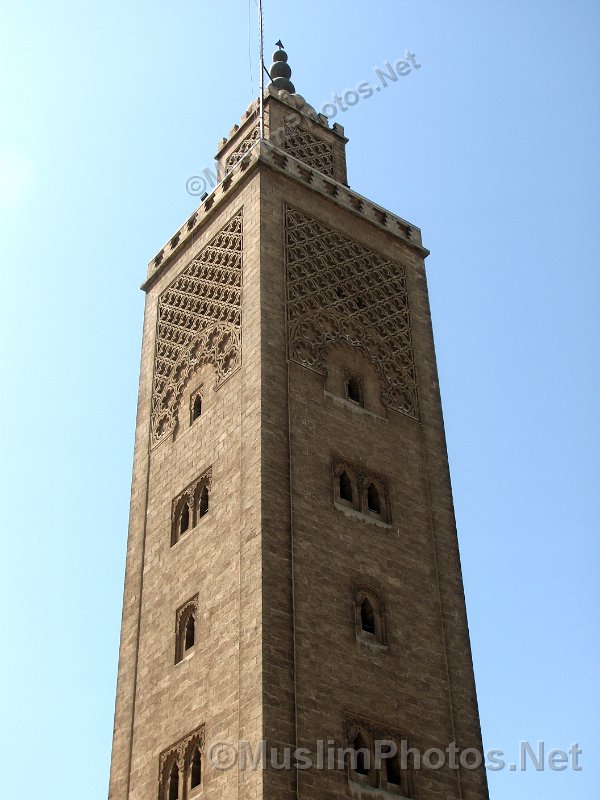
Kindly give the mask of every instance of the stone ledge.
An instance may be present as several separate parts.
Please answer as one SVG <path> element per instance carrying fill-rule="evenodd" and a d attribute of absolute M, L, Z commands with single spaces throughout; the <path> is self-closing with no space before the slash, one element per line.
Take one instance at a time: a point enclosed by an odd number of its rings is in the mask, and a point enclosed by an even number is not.
<path fill-rule="evenodd" d="M 223 178 L 178 231 L 168 241 L 148 265 L 148 275 L 141 288 L 146 292 L 169 263 L 180 253 L 189 239 L 198 233 L 221 205 L 225 198 L 258 164 L 262 164 L 302 184 L 363 219 L 395 236 L 424 257 L 430 254 L 422 245 L 420 229 L 340 183 L 312 168 L 265 140 L 259 140 Z"/>

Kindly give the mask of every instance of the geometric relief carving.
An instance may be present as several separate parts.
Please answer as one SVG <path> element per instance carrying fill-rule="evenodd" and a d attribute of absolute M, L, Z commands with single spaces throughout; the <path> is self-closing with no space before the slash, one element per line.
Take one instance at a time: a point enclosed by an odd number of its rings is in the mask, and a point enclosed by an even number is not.
<path fill-rule="evenodd" d="M 334 177 L 334 157 L 333 145 L 315 136 L 305 129 L 294 124 L 294 120 L 290 119 L 285 121 L 285 151 L 294 157 L 311 167 L 330 177 Z"/>
<path fill-rule="evenodd" d="M 326 351 L 334 344 L 343 343 L 362 352 L 378 371 L 382 387 L 381 399 L 385 405 L 415 419 L 419 418 L 417 380 L 412 340 L 405 270 L 401 264 L 393 262 L 296 208 L 285 206 L 285 242 L 287 278 L 288 339 L 290 360 L 322 374 L 326 374 Z"/>
<path fill-rule="evenodd" d="M 229 172 L 243 157 L 254 145 L 258 140 L 260 136 L 260 128 L 258 122 L 248 135 L 228 157 L 226 163 L 226 172 Z"/>
<path fill-rule="evenodd" d="M 179 402 L 190 374 L 202 364 L 211 363 L 215 369 L 217 387 L 239 366 L 241 361 L 241 308 L 243 239 L 242 212 L 240 210 L 162 293 L 159 297 L 151 415 L 152 438 L 155 442 L 175 430 Z"/>

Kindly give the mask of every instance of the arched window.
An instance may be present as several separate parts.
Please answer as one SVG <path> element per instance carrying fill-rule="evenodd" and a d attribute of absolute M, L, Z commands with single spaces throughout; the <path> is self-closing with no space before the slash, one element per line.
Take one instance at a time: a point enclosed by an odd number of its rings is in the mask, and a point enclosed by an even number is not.
<path fill-rule="evenodd" d="M 377 487 L 374 483 L 370 483 L 368 487 L 367 493 L 367 497 L 368 507 L 369 511 L 373 513 L 381 514 L 381 502 L 380 495 L 379 491 Z"/>
<path fill-rule="evenodd" d="M 201 752 L 199 746 L 195 746 L 193 752 L 189 768 L 190 772 L 190 789 L 193 789 L 201 785 L 202 774 L 201 763 Z"/>
<path fill-rule="evenodd" d="M 190 612 L 188 616 L 185 624 L 183 640 L 183 649 L 185 653 L 195 645 L 195 616 L 193 612 Z"/>
<path fill-rule="evenodd" d="M 352 748 L 354 751 L 353 766 L 354 772 L 360 775 L 368 776 L 370 772 L 370 765 L 371 755 L 369 746 L 363 734 L 359 731 L 355 736 L 352 744 Z"/>
<path fill-rule="evenodd" d="M 375 620 L 375 612 L 371 603 L 368 597 L 365 597 L 362 602 L 360 607 L 361 621 L 361 625 L 362 631 L 374 635 L 376 631 Z"/>
<path fill-rule="evenodd" d="M 186 533 L 196 527 L 200 518 L 208 512 L 209 490 L 211 479 L 212 469 L 210 468 L 202 473 L 196 480 L 179 494 L 172 502 L 171 531 L 171 546 L 175 545 L 182 537 Z"/>
<path fill-rule="evenodd" d="M 202 754 L 205 738 L 205 725 L 202 724 L 160 754 L 161 773 L 159 790 L 158 794 L 159 800 L 186 800 L 202 796 L 202 792 L 198 790 L 202 781 Z"/>
<path fill-rule="evenodd" d="M 175 640 L 175 663 L 179 663 L 193 648 L 196 642 L 196 624 L 198 608 L 198 596 L 196 595 L 179 608 L 176 613 Z"/>
<path fill-rule="evenodd" d="M 360 378 L 356 375 L 350 375 L 346 381 L 346 399 L 361 406 L 363 405 L 363 397 L 362 384 Z"/>
<path fill-rule="evenodd" d="M 189 505 L 186 501 L 182 507 L 181 514 L 179 524 L 179 536 L 183 535 L 189 529 L 190 525 L 190 510 Z"/>
<path fill-rule="evenodd" d="M 339 477 L 339 495 L 340 499 L 353 503 L 354 498 L 353 493 L 353 488 L 352 481 L 348 473 L 344 470 Z"/>
<path fill-rule="evenodd" d="M 387 647 L 387 639 L 385 617 L 385 601 L 381 590 L 371 586 L 363 585 L 355 588 L 353 593 L 355 616 L 355 627 L 357 639 L 372 646 L 376 644 Z"/>
<path fill-rule="evenodd" d="M 367 521 L 374 525 L 388 526 L 391 522 L 388 479 L 364 466 L 348 460 L 342 456 L 335 454 L 332 460 L 333 488 L 334 502 L 341 511 L 343 506 L 349 505 Z"/>
<path fill-rule="evenodd" d="M 193 403 L 192 410 L 192 422 L 199 418 L 202 413 L 202 397 L 199 393 L 195 398 Z"/>
<path fill-rule="evenodd" d="M 386 771 L 386 775 L 387 783 L 396 786 L 402 786 L 402 777 L 398 755 L 397 754 L 385 759 Z"/>
<path fill-rule="evenodd" d="M 174 760 L 169 777 L 166 798 L 166 800 L 179 800 L 179 768 L 177 762 Z"/>
<path fill-rule="evenodd" d="M 203 517 L 207 513 L 209 509 L 209 493 L 208 488 L 206 485 L 202 488 L 199 499 L 198 512 L 199 518 Z"/>

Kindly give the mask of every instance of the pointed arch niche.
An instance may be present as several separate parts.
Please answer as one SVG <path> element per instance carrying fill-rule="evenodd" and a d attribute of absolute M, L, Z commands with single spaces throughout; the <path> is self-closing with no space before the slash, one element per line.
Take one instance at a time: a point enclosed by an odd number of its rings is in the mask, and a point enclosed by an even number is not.
<path fill-rule="evenodd" d="M 360 583 L 355 586 L 353 592 L 354 621 L 357 640 L 367 644 L 379 645 L 383 647 L 387 647 L 387 636 L 385 612 L 385 599 L 382 591 L 374 586 Z"/>
<path fill-rule="evenodd" d="M 388 419 L 388 409 L 382 398 L 385 387 L 380 374 L 374 365 L 367 357 L 364 351 L 347 342 L 332 345 L 327 351 L 325 357 L 326 375 L 324 381 L 326 397 L 343 404 L 351 411 L 370 414 L 383 419 Z"/>

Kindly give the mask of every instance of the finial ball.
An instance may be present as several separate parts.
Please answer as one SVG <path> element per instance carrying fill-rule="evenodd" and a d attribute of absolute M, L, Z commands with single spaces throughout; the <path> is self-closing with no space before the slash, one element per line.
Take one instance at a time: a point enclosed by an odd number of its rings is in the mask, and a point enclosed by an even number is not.
<path fill-rule="evenodd" d="M 280 78 L 284 78 L 289 79 L 292 73 L 290 66 L 286 63 L 282 61 L 274 63 L 271 68 L 270 73 L 272 79 Z"/>
<path fill-rule="evenodd" d="M 273 63 L 269 72 L 272 82 L 270 85 L 279 90 L 285 91 L 295 95 L 295 88 L 290 79 L 292 72 L 290 67 L 287 63 L 288 59 L 288 55 L 283 48 L 283 44 L 280 39 L 276 44 L 279 48 L 273 55 Z"/>

